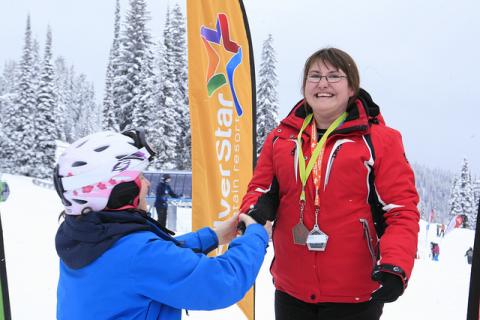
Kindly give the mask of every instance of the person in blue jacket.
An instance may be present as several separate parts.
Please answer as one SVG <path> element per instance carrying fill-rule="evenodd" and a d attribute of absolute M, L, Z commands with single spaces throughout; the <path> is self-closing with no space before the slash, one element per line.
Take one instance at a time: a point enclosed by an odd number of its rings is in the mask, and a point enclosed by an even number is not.
<path fill-rule="evenodd" d="M 170 185 L 171 177 L 169 174 L 164 174 L 162 177 L 161 182 L 157 185 L 156 192 L 155 206 L 157 214 L 157 220 L 162 226 L 166 226 L 168 206 L 168 201 L 169 197 L 176 198 L 180 197 L 172 189 Z"/>
<path fill-rule="evenodd" d="M 209 310 L 227 307 L 240 300 L 253 284 L 263 261 L 271 231 L 271 223 L 262 226 L 246 215 L 234 216 L 218 225 L 215 229 L 206 228 L 178 237 L 172 237 L 173 233 L 148 216 L 145 210 L 149 183 L 142 173 L 155 154 L 147 144 L 142 130 L 132 130 L 123 133 L 103 132 L 90 135 L 71 144 L 60 157 L 53 176 L 56 190 L 66 210 L 61 215 L 64 219 L 58 229 L 55 240 L 57 252 L 60 258 L 60 268 L 57 292 L 57 319 L 160 319 L 164 320 L 181 319 L 181 310 Z M 222 255 L 212 258 L 205 255 L 219 245 L 230 243 L 228 250 Z M 237 236 L 237 225 L 240 220 L 248 226 L 243 236 Z"/>

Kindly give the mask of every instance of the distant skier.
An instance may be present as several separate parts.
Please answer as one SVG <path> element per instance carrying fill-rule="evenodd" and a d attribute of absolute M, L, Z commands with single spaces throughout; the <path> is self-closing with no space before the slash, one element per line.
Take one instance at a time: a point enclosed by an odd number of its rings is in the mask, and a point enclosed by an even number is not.
<path fill-rule="evenodd" d="M 162 181 L 158 185 L 156 191 L 156 195 L 155 206 L 157 214 L 157 221 L 164 227 L 166 227 L 167 216 L 168 206 L 168 200 L 171 196 L 171 198 L 180 198 L 172 189 L 170 185 L 171 177 L 169 174 L 164 174 L 162 177 Z"/>
<path fill-rule="evenodd" d="M 472 247 L 468 247 L 470 248 L 466 251 L 465 256 L 467 257 L 467 261 L 470 266 L 472 264 L 473 256 L 473 251 Z"/>
<path fill-rule="evenodd" d="M 438 244 L 433 242 L 431 242 L 431 250 L 432 260 L 434 261 L 438 261 L 439 256 L 440 252 L 440 249 Z"/>
<path fill-rule="evenodd" d="M 445 233 L 445 226 L 443 223 L 440 225 L 440 229 L 439 236 L 443 238 Z"/>

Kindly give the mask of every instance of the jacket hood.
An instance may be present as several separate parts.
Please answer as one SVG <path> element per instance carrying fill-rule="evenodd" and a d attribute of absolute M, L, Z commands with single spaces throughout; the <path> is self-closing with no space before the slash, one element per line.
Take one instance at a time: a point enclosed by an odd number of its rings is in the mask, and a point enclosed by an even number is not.
<path fill-rule="evenodd" d="M 113 245 L 118 240 L 122 237 L 128 234 L 141 231 L 150 231 L 164 239 L 178 242 L 169 235 L 174 233 L 158 224 L 154 219 L 148 217 L 146 213 L 138 211 L 104 211 L 100 212 L 94 212 L 81 216 L 76 216 L 66 215 L 56 234 L 55 242 L 58 255 L 67 266 L 74 269 L 79 269 L 89 264 L 99 257 Z"/>
<path fill-rule="evenodd" d="M 347 107 L 348 116 L 343 126 L 335 131 L 339 132 L 346 129 L 350 130 L 354 129 L 362 131 L 367 130 L 370 123 L 378 123 L 385 124 L 383 117 L 380 112 L 380 108 L 373 100 L 368 92 L 360 87 L 358 98 Z M 304 98 L 295 105 L 286 118 L 281 121 L 281 123 L 295 128 L 300 129 L 306 116 L 312 112 L 307 110 L 308 106 Z"/>

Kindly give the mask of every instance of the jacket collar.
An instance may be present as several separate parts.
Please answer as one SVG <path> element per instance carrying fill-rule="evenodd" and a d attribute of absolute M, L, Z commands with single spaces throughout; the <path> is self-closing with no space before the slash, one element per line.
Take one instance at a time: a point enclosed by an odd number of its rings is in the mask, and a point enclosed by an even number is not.
<path fill-rule="evenodd" d="M 344 124 L 335 130 L 334 133 L 347 133 L 355 131 L 359 131 L 365 133 L 369 131 L 369 124 L 378 122 L 384 124 L 384 120 L 380 113 L 380 108 L 372 99 L 369 93 L 363 89 L 360 89 L 359 94 L 357 99 L 347 107 L 348 116 Z M 305 100 L 302 99 L 295 105 L 286 118 L 281 121 L 281 124 L 300 130 L 301 127 L 306 116 L 310 113 L 307 109 L 311 110 Z M 309 135 L 308 130 L 305 130 L 305 134 Z"/>
<path fill-rule="evenodd" d="M 149 217 L 145 212 L 139 211 L 104 211 L 100 212 L 93 212 L 80 216 L 74 216 L 66 215 L 65 220 L 60 226 L 56 235 L 55 241 L 57 253 L 64 263 L 71 268 L 78 269 L 88 265 L 99 257 L 112 246 L 118 240 L 124 236 L 134 232 L 147 231 L 151 231 L 163 239 L 175 242 L 178 246 L 178 241 L 171 237 L 172 232 L 158 224 L 155 220 Z"/>

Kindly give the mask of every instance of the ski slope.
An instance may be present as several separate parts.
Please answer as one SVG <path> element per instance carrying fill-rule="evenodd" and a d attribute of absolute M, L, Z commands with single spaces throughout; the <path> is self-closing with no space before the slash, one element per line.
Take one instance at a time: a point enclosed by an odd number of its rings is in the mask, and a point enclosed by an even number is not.
<path fill-rule="evenodd" d="M 32 319 L 55 319 L 56 297 L 56 285 L 58 277 L 58 258 L 55 251 L 54 239 L 58 223 L 58 215 L 63 209 L 54 190 L 41 187 L 33 184 L 31 179 L 19 176 L 3 175 L 3 179 L 9 183 L 11 192 L 9 200 L 0 204 L 0 209 L 3 226 L 12 316 L 15 320 Z M 419 239 L 419 255 L 409 285 L 404 295 L 397 302 L 385 305 L 382 320 L 429 319 L 443 320 L 466 319 L 470 267 L 466 262 L 464 255 L 469 246 L 473 247 L 474 235 L 472 230 L 455 229 L 443 238 L 436 238 L 434 224 L 427 235 L 425 222 L 422 221 Z M 274 290 L 269 272 L 269 266 L 273 256 L 273 248 L 269 247 L 266 258 L 256 283 L 256 319 L 265 320 L 274 319 L 273 298 Z M 246 319 L 236 305 L 225 309 L 214 311 L 189 311 L 189 320 Z M 428 253 L 430 240 L 440 244 L 440 254 L 438 263 L 429 259 Z M 177 221 L 186 225 L 185 221 Z M 185 214 L 178 216 L 189 217 Z"/>

